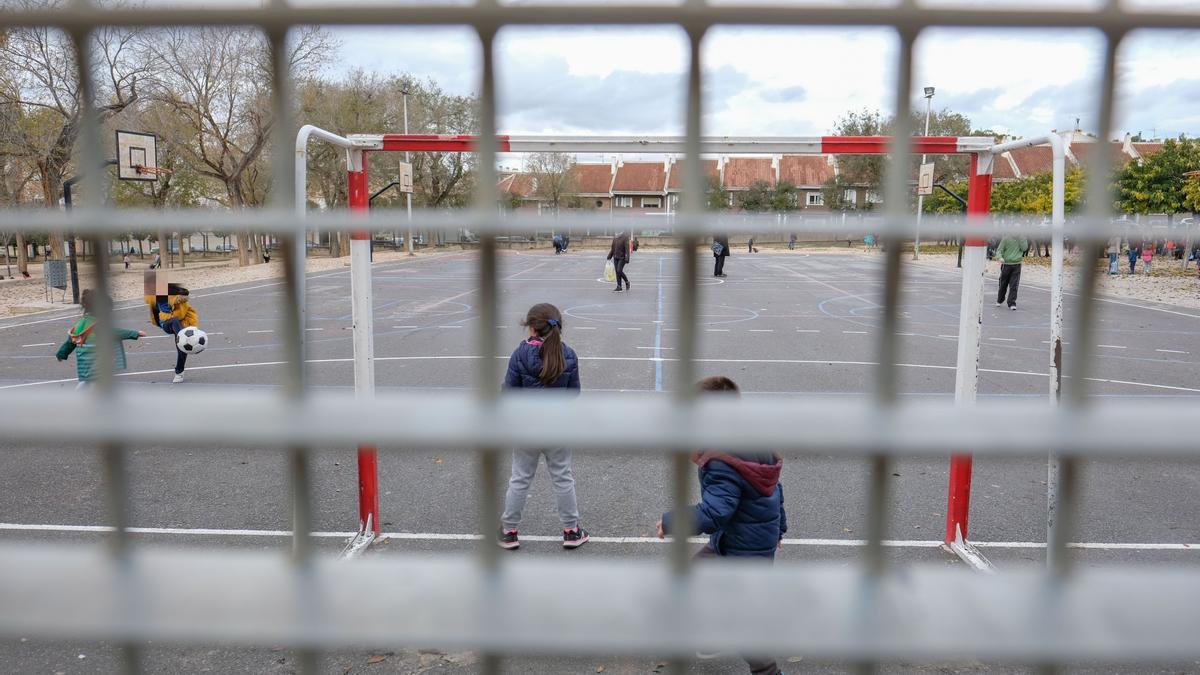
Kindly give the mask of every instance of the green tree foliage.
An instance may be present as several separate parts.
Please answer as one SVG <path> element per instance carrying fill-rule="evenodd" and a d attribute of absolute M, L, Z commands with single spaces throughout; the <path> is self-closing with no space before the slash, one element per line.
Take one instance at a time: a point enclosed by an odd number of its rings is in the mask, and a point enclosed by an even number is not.
<path fill-rule="evenodd" d="M 990 212 L 994 213 L 1050 215 L 1052 211 L 1052 173 L 1043 173 L 1014 180 L 993 184 Z M 1077 169 L 1066 173 L 1064 184 L 1064 207 L 1066 214 L 1081 210 L 1085 191 L 1085 175 L 1083 170 Z M 926 197 L 924 203 L 924 212 L 936 214 L 958 214 L 963 212 L 962 205 L 939 189 Z M 965 199 L 968 195 L 968 181 L 958 181 L 946 184 L 947 188 Z"/>
<path fill-rule="evenodd" d="M 1143 214 L 1156 213 L 1175 213 L 1194 210 L 1198 204 L 1184 192 L 1189 182 L 1184 173 L 1200 169 L 1200 141 L 1183 138 L 1177 140 L 1168 140 L 1159 151 L 1144 158 L 1139 162 L 1129 162 L 1116 176 L 1116 208 L 1122 212 Z"/>
<path fill-rule="evenodd" d="M 705 209 L 715 211 L 727 210 L 729 207 L 728 195 L 722 191 L 718 178 L 710 176 L 707 180 L 705 199 Z"/>
<path fill-rule="evenodd" d="M 1191 178 L 1184 183 L 1183 192 L 1185 200 L 1184 202 L 1186 209 L 1194 213 L 1200 212 L 1200 176 L 1191 177 Z"/>
<path fill-rule="evenodd" d="M 766 211 L 771 208 L 771 204 L 773 195 L 773 190 L 769 184 L 765 181 L 760 180 L 752 183 L 739 200 L 740 207 L 745 211 L 755 213 Z"/>
<path fill-rule="evenodd" d="M 844 211 L 856 208 L 856 204 L 846 198 L 846 191 L 852 189 L 853 185 L 844 174 L 840 173 L 825 182 L 822 187 L 823 201 L 825 206 L 831 211 Z"/>
<path fill-rule="evenodd" d="M 797 199 L 798 197 L 796 187 L 787 181 L 783 181 L 776 185 L 771 195 L 770 202 L 770 210 L 778 212 L 784 212 L 791 211 L 797 208 Z"/>

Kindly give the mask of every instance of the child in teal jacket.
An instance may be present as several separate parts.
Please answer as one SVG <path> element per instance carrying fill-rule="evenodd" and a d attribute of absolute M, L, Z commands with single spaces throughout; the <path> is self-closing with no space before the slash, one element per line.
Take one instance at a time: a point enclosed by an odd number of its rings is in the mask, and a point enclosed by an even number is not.
<path fill-rule="evenodd" d="M 69 331 L 68 337 L 60 347 L 56 355 L 58 361 L 64 361 L 74 352 L 76 353 L 77 375 L 80 389 L 95 377 L 95 365 L 96 361 L 94 331 L 96 320 L 92 313 L 94 300 L 89 289 L 82 292 L 81 298 L 84 314 L 81 318 Z M 144 332 L 117 328 L 114 332 L 114 352 L 113 361 L 114 371 L 126 369 L 126 359 L 122 340 L 134 340 L 145 336 Z"/>

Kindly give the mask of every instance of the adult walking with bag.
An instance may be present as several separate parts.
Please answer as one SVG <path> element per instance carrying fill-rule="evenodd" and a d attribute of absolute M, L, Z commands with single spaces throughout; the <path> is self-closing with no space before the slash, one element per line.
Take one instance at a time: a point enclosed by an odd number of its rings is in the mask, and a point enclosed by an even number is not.
<path fill-rule="evenodd" d="M 728 235 L 721 233 L 713 235 L 712 251 L 715 259 L 714 274 L 715 277 L 725 277 L 723 270 L 725 260 L 730 254 Z"/>
<path fill-rule="evenodd" d="M 614 263 L 616 278 L 616 287 L 613 292 L 620 292 L 624 290 L 631 290 L 631 284 L 623 269 L 628 264 L 630 257 L 630 235 L 622 231 L 614 235 L 607 259 Z"/>

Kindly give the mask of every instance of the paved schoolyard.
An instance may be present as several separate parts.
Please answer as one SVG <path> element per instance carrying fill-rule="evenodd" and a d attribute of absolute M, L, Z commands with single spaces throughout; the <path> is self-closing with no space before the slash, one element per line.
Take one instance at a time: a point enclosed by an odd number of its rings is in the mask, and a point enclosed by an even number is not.
<path fill-rule="evenodd" d="M 730 375 L 752 396 L 824 397 L 866 395 L 871 389 L 880 307 L 882 256 L 863 253 L 734 253 L 723 280 L 711 278 L 710 257 L 700 261 L 699 373 Z M 642 250 L 628 268 L 634 290 L 616 295 L 601 278 L 602 253 L 502 252 L 498 334 L 506 354 L 523 336 L 519 321 L 530 304 L 550 301 L 565 311 L 566 339 L 580 355 L 583 389 L 652 396 L 675 387 L 679 252 Z M 284 453 L 195 447 L 186 439 L 165 437 L 159 445 L 136 448 L 131 458 L 134 523 L 153 530 L 140 538 L 172 545 L 286 547 L 289 512 Z M 475 370 L 473 331 L 477 331 L 474 253 L 454 253 L 374 266 L 377 381 L 379 388 L 428 390 L 471 387 Z M 1093 546 L 1079 552 L 1086 564 L 1163 561 L 1198 565 L 1200 551 L 1182 545 L 1200 542 L 1200 467 L 1185 462 L 1129 461 L 1090 462 L 1085 466 L 1080 540 Z M 170 385 L 173 345 L 164 336 L 131 344 L 122 386 L 159 388 L 165 396 L 182 387 L 278 387 L 281 373 L 278 327 L 283 286 L 276 282 L 256 282 L 194 293 L 201 324 L 216 339 L 207 352 L 191 360 L 184 385 Z M 1200 397 L 1200 311 L 1111 300 L 1102 302 L 1091 392 L 1101 397 Z M 459 451 L 408 453 L 380 447 L 381 506 L 385 531 L 406 534 L 377 548 L 375 555 L 468 549 L 476 532 L 475 458 Z M 0 444 L 0 539 L 95 539 L 99 534 L 71 528 L 106 522 L 96 454 L 91 448 L 17 448 Z M 583 522 L 599 539 L 568 555 L 554 541 L 530 541 L 515 555 L 664 556 L 666 548 L 645 538 L 668 501 L 667 462 L 657 457 L 584 455 L 575 460 Z M 866 463 L 819 456 L 786 456 L 784 475 L 791 529 L 780 560 L 849 559 L 859 552 L 866 484 Z M 1036 564 L 1043 556 L 1046 468 L 1042 460 L 979 460 L 975 464 L 971 533 L 997 565 Z M 953 392 L 959 291 L 957 271 L 906 264 L 899 332 L 902 394 L 950 398 Z M 1046 397 L 1049 291 L 1025 284 L 1015 313 L 985 302 L 980 397 Z M 890 537 L 900 544 L 890 552 L 898 561 L 953 561 L 933 545 L 942 536 L 947 470 L 942 460 L 901 460 L 894 465 Z M 312 386 L 350 388 L 352 381 L 348 268 L 308 275 L 308 368 Z M 71 319 L 62 312 L 0 321 L 0 387 L 73 387 L 74 366 L 52 359 Z M 354 450 L 330 447 L 317 455 L 314 505 L 323 548 L 335 552 L 357 520 Z M 190 663 L 236 663 L 253 672 L 286 672 L 271 652 L 250 652 L 173 650 L 163 655 L 163 671 L 187 671 Z M 558 529 L 548 482 L 538 477 L 521 532 L 553 538 Z M 0 647 L 0 659 L 16 658 L 38 670 L 70 650 Z M 528 661 L 521 668 L 538 672 L 592 672 L 602 662 Z M 122 326 L 152 329 L 144 306 L 121 302 L 117 315 Z M 649 672 L 643 661 L 608 665 L 608 672 Z M 399 653 L 386 662 L 406 673 L 422 667 Z M 470 669 L 470 663 L 431 663 L 430 669 Z M 701 666 L 697 672 L 726 672 L 733 664 Z M 70 411 L 47 411 L 47 423 Z M 1181 443 L 1193 435 L 1181 420 Z M 497 384 L 505 362 L 496 360 Z"/>

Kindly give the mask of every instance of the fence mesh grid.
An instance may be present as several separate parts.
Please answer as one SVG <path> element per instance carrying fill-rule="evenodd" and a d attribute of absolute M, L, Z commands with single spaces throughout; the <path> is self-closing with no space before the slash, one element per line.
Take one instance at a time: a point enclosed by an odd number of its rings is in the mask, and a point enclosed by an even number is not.
<path fill-rule="evenodd" d="M 786 404 L 696 402 L 688 393 L 696 372 L 697 291 L 695 246 L 715 222 L 704 212 L 701 162 L 702 38 L 713 25 L 892 26 L 899 39 L 893 110 L 909 109 L 914 41 L 925 27 L 1093 27 L 1105 34 L 1098 129 L 1112 129 L 1116 52 L 1123 36 L 1137 28 L 1200 28 L 1200 14 L 1126 11 L 1115 1 L 1095 10 L 933 9 L 905 1 L 889 7 L 716 6 L 693 0 L 671 7 L 594 5 L 510 6 L 487 1 L 468 6 L 294 6 L 275 0 L 256 8 L 110 7 L 82 0 L 0 13 L 0 27 L 51 26 L 67 32 L 75 46 L 83 102 L 94 104 L 90 39 L 97 26 L 233 25 L 259 27 L 269 39 L 273 66 L 275 130 L 272 205 L 236 226 L 280 234 L 286 246 L 285 387 L 281 394 L 183 392 L 170 401 L 112 388 L 112 349 L 101 349 L 99 386 L 84 395 L 0 391 L 0 423 L 17 443 L 99 442 L 113 533 L 106 548 L 36 544 L 0 546 L 0 634 L 112 640 L 124 645 L 124 668 L 139 671 L 139 645 L 150 639 L 184 643 L 285 644 L 300 649 L 302 670 L 316 672 L 318 650 L 383 643 L 478 648 L 484 672 L 496 672 L 501 655 L 534 652 L 657 653 L 681 659 L 696 649 L 791 650 L 861 664 L 912 658 L 951 659 L 967 656 L 1052 666 L 1075 659 L 1136 661 L 1200 656 L 1200 579 L 1192 572 L 1163 568 L 1075 569 L 1066 554 L 1078 495 L 1078 463 L 1082 457 L 1140 452 L 1195 457 L 1195 447 L 1180 447 L 1170 422 L 1189 414 L 1185 404 L 1099 404 L 1086 398 L 1096 294 L 1094 276 L 1081 274 L 1068 393 L 1059 409 L 993 403 L 956 410 L 946 423 L 947 405 L 900 403 L 896 395 L 900 246 L 887 247 L 875 394 L 865 402 L 835 402 L 797 411 Z M 495 222 L 496 110 L 494 37 L 505 25 L 681 25 L 689 43 L 683 195 L 676 224 L 681 235 L 678 366 L 674 397 L 635 404 L 599 394 L 569 404 L 497 397 L 493 376 L 498 289 L 495 232 L 543 223 Z M 475 396 L 383 396 L 364 402 L 307 391 L 304 380 L 304 223 L 297 223 L 290 151 L 295 132 L 286 50 L 287 32 L 296 25 L 465 25 L 475 28 L 482 47 L 477 193 L 469 220 L 481 233 Z M 496 522 L 495 476 L 501 446 L 536 444 L 535 435 L 504 423 L 536 406 L 566 441 L 588 450 L 622 449 L 673 454 L 674 503 L 683 505 L 691 476 L 685 450 L 701 440 L 870 457 L 867 546 L 856 566 L 784 565 L 771 569 L 726 565 L 691 569 L 687 539 L 676 538 L 668 565 L 631 561 L 558 565 L 542 561 L 501 562 L 486 538 L 476 558 L 364 560 L 345 565 L 316 556 L 308 534 L 312 524 L 310 448 L 319 443 L 385 442 L 398 447 L 461 447 L 480 454 L 481 533 Z M 896 455 L 962 452 L 1035 454 L 1061 452 L 1060 527 L 1051 543 L 1054 567 L 985 576 L 943 567 L 890 569 L 883 554 L 889 503 L 885 478 Z M 130 541 L 128 444 L 150 440 L 178 405 L 208 407 L 225 421 L 220 427 L 171 419 L 171 429 L 205 443 L 238 442 L 248 447 L 288 445 L 295 545 L 289 558 L 256 551 L 151 551 Z M 115 212 L 91 196 L 74 217 L 10 212 L 16 229 L 63 224 L 86 233 L 101 251 L 105 234 L 140 216 Z M 908 232 L 908 143 L 894 143 L 885 180 L 885 232 Z M 1095 252 L 1109 218 L 1105 181 L 1089 181 L 1088 218 L 1097 228 L 1075 232 Z M 106 155 L 94 113 L 82 116 L 81 163 L 96 167 Z M 1015 411 L 1034 421 L 1001 447 L 977 431 Z M 615 438 L 596 439 L 585 422 L 617 413 L 628 422 Z M 69 400 L 80 414 L 50 429 L 38 412 Z M 581 616 L 555 590 L 569 584 L 596 600 Z M 130 430 L 115 413 L 132 405 L 146 413 L 147 424 Z M 1099 151 L 1088 157 L 1093 176 L 1109 175 L 1112 157 Z M 715 412 L 748 421 L 736 434 L 711 423 Z M 421 413 L 404 425 L 383 423 L 399 405 Z M 896 139 L 912 136 L 910 117 L 897 114 Z M 334 428 L 316 423 L 332 410 L 346 422 Z M 106 266 L 97 265 L 96 286 L 107 289 Z M 101 324 L 111 315 L 111 305 L 97 308 Z M 208 222 L 208 217 L 180 213 L 181 220 Z M 462 227 L 432 218 L 433 227 Z"/>

